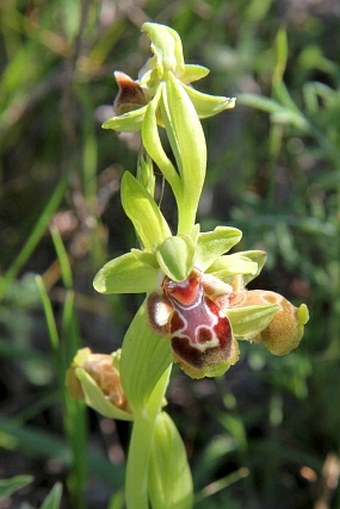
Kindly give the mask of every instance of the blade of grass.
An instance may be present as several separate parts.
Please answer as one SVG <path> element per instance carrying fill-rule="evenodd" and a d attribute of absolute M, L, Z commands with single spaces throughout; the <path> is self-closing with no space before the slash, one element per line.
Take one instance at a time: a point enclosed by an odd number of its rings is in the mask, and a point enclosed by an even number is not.
<path fill-rule="evenodd" d="M 85 508 L 85 490 L 88 474 L 87 433 L 86 410 L 83 403 L 72 400 L 68 394 L 65 387 L 65 374 L 73 358 L 81 343 L 78 323 L 75 306 L 75 294 L 73 288 L 73 279 L 70 261 L 61 237 L 57 230 L 51 230 L 52 237 L 60 267 L 62 279 L 64 284 L 67 289 L 65 295 L 62 317 L 61 332 L 61 340 L 57 360 L 58 364 L 57 368 L 62 375 L 60 379 L 60 388 L 63 398 L 65 412 L 64 415 L 64 426 L 67 437 L 72 453 L 72 468 L 69 476 L 68 483 L 74 507 L 81 509 Z"/>
<path fill-rule="evenodd" d="M 64 176 L 59 182 L 54 192 L 48 201 L 46 206 L 41 213 L 33 229 L 24 245 L 1 281 L 0 292 L 0 299 L 3 298 L 6 293 L 7 289 L 10 284 L 17 276 L 30 257 L 42 237 L 53 214 L 58 207 L 64 195 L 67 185 L 67 180 Z"/>
<path fill-rule="evenodd" d="M 73 279 L 71 267 L 68 255 L 67 253 L 61 237 L 57 229 L 52 227 L 50 230 L 54 246 L 60 266 L 61 272 L 61 276 L 64 284 L 66 288 L 71 289 L 73 286 Z"/>
<path fill-rule="evenodd" d="M 52 305 L 42 278 L 41 276 L 37 275 L 36 277 L 36 281 L 40 295 L 41 301 L 43 308 L 47 325 L 48 333 L 52 351 L 55 357 L 58 356 L 60 345 L 60 340 L 54 315 Z M 55 358 L 56 368 L 58 363 L 58 358 Z M 60 366 L 57 371 L 60 372 Z"/>
<path fill-rule="evenodd" d="M 0 479 L 0 500 L 9 496 L 16 491 L 20 489 L 33 481 L 33 477 L 28 475 L 20 475 L 7 479 Z"/>
<path fill-rule="evenodd" d="M 57 509 L 61 506 L 60 505 L 62 494 L 62 486 L 60 483 L 56 483 L 51 490 L 41 506 L 40 509 Z"/>

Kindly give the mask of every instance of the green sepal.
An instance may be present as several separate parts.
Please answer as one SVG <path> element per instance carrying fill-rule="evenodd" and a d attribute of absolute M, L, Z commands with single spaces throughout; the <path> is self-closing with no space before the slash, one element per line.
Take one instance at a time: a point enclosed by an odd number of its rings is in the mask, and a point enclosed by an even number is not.
<path fill-rule="evenodd" d="M 207 76 L 210 72 L 210 70 L 204 66 L 195 64 L 185 64 L 185 68 L 184 73 L 180 78 L 183 83 L 189 83 L 200 80 L 201 79 Z"/>
<path fill-rule="evenodd" d="M 196 246 L 191 236 L 187 235 L 185 236 L 172 236 L 167 239 L 157 248 L 156 257 L 160 267 L 165 274 L 171 279 L 175 281 L 183 281 L 188 277 L 194 266 L 194 259 Z"/>
<path fill-rule="evenodd" d="M 195 223 L 195 219 L 198 205 L 205 177 L 206 167 L 206 145 L 203 130 L 195 109 L 182 84 L 172 73 L 169 73 L 161 98 L 161 109 L 162 117 L 170 143 L 179 171 L 181 178 L 181 197 L 176 197 L 178 206 L 178 233 L 189 233 Z"/>
<path fill-rule="evenodd" d="M 107 129 L 111 129 L 120 132 L 135 132 L 141 130 L 142 123 L 145 115 L 146 110 L 146 106 L 143 106 L 136 109 L 123 114 L 114 116 L 108 119 L 102 124 L 102 128 Z"/>
<path fill-rule="evenodd" d="M 224 226 L 218 226 L 213 231 L 200 233 L 198 238 L 195 262 L 195 265 L 199 268 L 204 271 L 220 256 L 227 252 L 241 240 L 242 232 L 236 228 Z"/>
<path fill-rule="evenodd" d="M 244 255 L 244 252 L 240 252 L 230 255 L 225 255 L 220 257 L 207 269 L 207 273 L 211 274 L 220 279 L 226 282 L 231 282 L 234 276 L 239 274 L 255 276 L 258 271 L 258 267 L 257 263 L 250 258 Z"/>
<path fill-rule="evenodd" d="M 141 411 L 145 405 L 159 379 L 172 362 L 172 357 L 170 345 L 170 341 L 162 336 L 155 334 L 150 327 L 147 315 L 145 301 L 137 312 L 128 329 L 124 338 L 120 362 L 120 371 L 122 387 L 132 410 Z"/>
<path fill-rule="evenodd" d="M 182 75 L 184 72 L 184 62 L 183 49 L 181 39 L 177 32 L 171 28 L 157 23 L 147 22 L 142 25 L 141 31 L 147 33 L 151 41 L 151 48 L 156 58 L 156 66 L 160 79 L 164 78 L 164 73 L 171 71 L 177 74 Z"/>
<path fill-rule="evenodd" d="M 132 251 L 116 258 L 108 262 L 99 270 L 94 279 L 93 284 L 96 291 L 105 295 L 114 294 L 129 294 L 150 292 L 154 290 L 157 285 L 157 281 L 159 274 L 159 270 L 155 255 L 138 250 L 132 250 Z"/>
<path fill-rule="evenodd" d="M 129 172 L 125 172 L 122 178 L 121 187 L 121 198 L 123 207 L 125 212 L 132 222 L 134 226 L 137 235 L 142 245 L 147 251 L 152 252 L 155 247 L 171 235 L 170 229 L 165 219 L 152 196 L 148 193 L 133 175 Z"/>
<path fill-rule="evenodd" d="M 92 377 L 81 367 L 76 367 L 75 373 L 80 383 L 84 396 L 85 401 L 87 405 L 105 417 L 112 419 L 128 420 L 129 421 L 133 420 L 132 414 L 121 409 L 112 404 L 105 396 L 100 388 Z"/>
<path fill-rule="evenodd" d="M 199 117 L 203 119 L 209 117 L 213 116 L 225 110 L 234 108 L 236 103 L 236 98 L 227 97 L 223 96 L 216 96 L 208 94 L 203 93 L 195 89 L 190 86 L 183 84 L 183 86 L 194 106 Z"/>
<path fill-rule="evenodd" d="M 158 509 L 191 509 L 193 504 L 193 483 L 184 445 L 176 427 L 169 415 L 162 411 L 157 417 L 151 448 L 151 453 L 149 461 L 149 470 L 148 489 L 151 506 Z"/>
<path fill-rule="evenodd" d="M 226 313 L 226 314 L 232 325 L 233 332 L 235 337 L 240 340 L 249 340 L 253 338 L 266 328 L 280 308 L 277 304 L 272 305 L 257 305 L 229 308 Z"/>

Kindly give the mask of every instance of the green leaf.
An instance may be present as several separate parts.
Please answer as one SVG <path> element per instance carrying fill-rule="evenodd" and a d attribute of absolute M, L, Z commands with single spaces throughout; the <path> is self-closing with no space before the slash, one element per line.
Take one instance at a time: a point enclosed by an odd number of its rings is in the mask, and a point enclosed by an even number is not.
<path fill-rule="evenodd" d="M 246 306 L 238 308 L 237 307 L 228 309 L 226 315 L 231 322 L 234 335 L 238 339 L 252 339 L 262 331 L 271 321 L 274 316 L 281 308 L 277 305 L 253 305 L 251 306 Z"/>
<path fill-rule="evenodd" d="M 28 475 L 19 475 L 6 479 L 0 479 L 0 500 L 4 498 L 9 497 L 13 493 L 19 490 L 27 485 L 33 481 L 33 477 Z"/>
<path fill-rule="evenodd" d="M 219 226 L 212 231 L 199 233 L 195 261 L 195 265 L 199 268 L 204 271 L 220 256 L 227 252 L 242 239 L 242 232 L 236 228 Z"/>
<path fill-rule="evenodd" d="M 191 509 L 193 502 L 193 485 L 184 445 L 175 425 L 170 417 L 167 413 L 163 412 L 157 416 L 155 429 L 151 447 L 151 454 L 149 462 L 149 495 L 152 507 L 159 509 Z"/>
<path fill-rule="evenodd" d="M 273 73 L 273 84 L 275 89 L 276 84 L 282 82 L 283 76 L 286 69 L 288 56 L 288 42 L 286 29 L 281 27 L 278 32 L 276 36 L 275 45 L 275 67 Z"/>
<path fill-rule="evenodd" d="M 171 231 L 165 219 L 152 196 L 148 193 L 131 173 L 125 172 L 122 179 L 121 186 L 121 194 L 122 204 L 125 212 L 132 222 L 134 226 L 137 236 L 147 251 L 152 252 L 154 248 L 166 239 L 171 236 Z"/>
<path fill-rule="evenodd" d="M 169 237 L 159 246 L 156 252 L 156 257 L 160 267 L 165 274 L 171 279 L 175 281 L 183 281 L 188 277 L 194 266 L 195 244 L 192 238 L 188 235 L 183 237 L 177 236 Z"/>
<path fill-rule="evenodd" d="M 169 339 L 154 333 L 150 327 L 147 315 L 145 301 L 136 314 L 124 338 L 120 362 L 121 383 L 125 394 L 133 411 L 142 409 L 161 376 L 170 365 L 172 361 L 172 357 Z"/>
<path fill-rule="evenodd" d="M 62 494 L 62 487 L 61 483 L 56 483 L 51 490 L 41 506 L 40 509 L 57 509 L 61 506 L 60 505 Z"/>
<path fill-rule="evenodd" d="M 236 103 L 236 98 L 233 98 L 221 96 L 216 96 L 200 92 L 190 86 L 182 84 L 194 106 L 200 118 L 205 118 L 213 116 L 225 110 L 234 108 Z"/>
<path fill-rule="evenodd" d="M 126 472 L 125 493 L 126 508 L 149 509 L 148 484 L 148 470 L 149 460 L 151 453 L 151 444 L 157 418 L 165 401 L 164 398 L 170 375 L 172 366 L 170 364 L 155 384 L 147 401 L 134 414 L 134 419 L 129 447 Z"/>
<path fill-rule="evenodd" d="M 205 177 L 207 156 L 205 139 L 202 127 L 195 109 L 181 82 L 170 72 L 162 95 L 161 108 L 162 116 L 171 147 L 174 154 L 182 181 L 182 194 L 178 212 L 179 218 L 178 233 L 189 233 L 195 223 L 196 212 L 202 189 Z"/>
<path fill-rule="evenodd" d="M 156 258 L 153 254 L 144 252 L 137 250 L 132 251 L 114 259 L 108 262 L 99 270 L 94 279 L 93 285 L 97 292 L 104 294 L 137 293 L 151 292 L 157 285 L 157 280 L 159 273 L 159 269 L 157 265 Z"/>
<path fill-rule="evenodd" d="M 103 416 L 111 419 L 132 420 L 132 414 L 117 407 L 107 399 L 100 388 L 92 377 L 81 367 L 77 367 L 75 371 L 77 377 L 81 385 L 84 395 L 86 404 Z"/>
<path fill-rule="evenodd" d="M 102 124 L 102 128 L 107 129 L 111 129 L 120 132 L 133 132 L 141 130 L 142 124 L 145 114 L 147 106 L 143 106 L 133 110 L 132 110 L 121 115 L 114 116 L 108 119 Z"/>

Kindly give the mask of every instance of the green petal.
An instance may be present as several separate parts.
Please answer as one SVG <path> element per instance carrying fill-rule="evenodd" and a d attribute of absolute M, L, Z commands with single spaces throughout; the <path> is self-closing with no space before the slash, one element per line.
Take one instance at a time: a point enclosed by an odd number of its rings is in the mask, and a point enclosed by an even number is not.
<path fill-rule="evenodd" d="M 185 64 L 185 69 L 184 73 L 180 78 L 182 82 L 186 83 L 190 83 L 201 79 L 205 77 L 209 74 L 210 70 L 207 68 L 201 65 L 189 64 Z"/>
<path fill-rule="evenodd" d="M 132 414 L 121 409 L 112 404 L 105 396 L 93 378 L 82 368 L 78 367 L 75 371 L 77 377 L 81 385 L 83 391 L 86 404 L 97 412 L 106 417 L 111 419 L 132 420 Z"/>
<path fill-rule="evenodd" d="M 101 126 L 105 129 L 110 129 L 121 132 L 133 132 L 141 130 L 142 123 L 146 110 L 146 106 L 141 107 L 118 116 L 114 116 L 105 121 Z"/>
<path fill-rule="evenodd" d="M 170 345 L 170 341 L 162 336 L 157 335 L 151 330 L 147 316 L 145 301 L 136 314 L 124 338 L 120 362 L 120 369 L 121 381 L 124 392 L 129 402 L 130 407 L 134 410 L 141 411 L 147 402 L 152 392 L 160 378 L 172 362 L 172 357 Z"/>
<path fill-rule="evenodd" d="M 246 256 L 242 252 L 233 254 L 222 256 L 215 261 L 208 269 L 207 272 L 228 283 L 234 276 L 239 274 L 248 275 L 255 277 L 258 271 L 258 267 L 257 263 Z"/>
<path fill-rule="evenodd" d="M 100 293 L 105 294 L 138 293 L 151 292 L 157 285 L 157 280 L 159 272 L 155 256 L 150 253 L 135 250 L 133 251 L 116 258 L 108 262 L 99 270 L 94 279 L 93 286 Z"/>
<path fill-rule="evenodd" d="M 225 110 L 235 108 L 236 98 L 233 98 L 221 96 L 215 96 L 208 94 L 203 93 L 198 91 L 190 86 L 183 84 L 184 88 L 192 102 L 200 118 L 206 118 L 217 114 Z"/>
<path fill-rule="evenodd" d="M 188 277 L 194 266 L 195 244 L 191 237 L 189 235 L 184 237 L 174 236 L 167 239 L 157 248 L 156 257 L 160 267 L 165 274 L 171 279 L 175 281 L 183 281 Z"/>
<path fill-rule="evenodd" d="M 236 228 L 219 226 L 212 231 L 199 233 L 195 261 L 195 265 L 199 268 L 204 271 L 220 256 L 227 252 L 241 240 L 242 232 Z"/>
<path fill-rule="evenodd" d="M 157 417 L 155 429 L 151 447 L 151 454 L 149 462 L 149 483 L 148 487 L 149 495 L 152 507 L 159 509 L 191 509 L 193 502 L 193 486 L 190 469 L 188 464 L 185 447 L 176 427 L 169 415 L 163 411 Z"/>
<path fill-rule="evenodd" d="M 154 247 L 158 245 L 168 237 L 171 236 L 171 231 L 165 219 L 152 196 L 148 193 L 131 173 L 125 172 L 122 179 L 121 186 L 121 194 L 122 204 L 125 212 L 132 222 L 134 226 L 137 235 L 143 246 L 148 251 L 153 251 Z"/>
<path fill-rule="evenodd" d="M 253 273 L 244 274 L 244 278 L 243 279 L 244 285 L 246 285 L 260 274 L 266 262 L 267 258 L 267 254 L 265 251 L 259 250 L 250 250 L 246 251 L 242 251 L 242 257 L 243 255 L 257 264 L 257 270 L 256 272 L 252 274 Z"/>
<path fill-rule="evenodd" d="M 238 308 L 237 307 L 228 309 L 226 315 L 231 322 L 234 335 L 238 339 L 252 339 L 264 329 L 265 329 L 275 315 L 281 308 L 277 305 L 254 305 L 252 306 L 246 306 Z"/>

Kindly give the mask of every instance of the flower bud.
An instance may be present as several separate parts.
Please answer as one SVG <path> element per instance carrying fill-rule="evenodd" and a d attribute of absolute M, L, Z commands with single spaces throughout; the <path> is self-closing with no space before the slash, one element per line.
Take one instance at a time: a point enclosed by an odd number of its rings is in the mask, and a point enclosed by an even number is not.
<path fill-rule="evenodd" d="M 83 348 L 78 351 L 66 375 L 66 384 L 69 392 L 74 399 L 79 400 L 84 400 L 91 407 L 103 415 L 111 418 L 130 419 L 132 418 L 128 403 L 122 388 L 119 369 L 120 351 L 115 352 L 111 355 L 105 354 L 93 354 L 89 348 Z"/>
<path fill-rule="evenodd" d="M 245 291 L 236 297 L 237 303 L 237 307 L 246 306 L 275 304 L 279 306 L 279 310 L 274 316 L 270 322 L 253 340 L 254 342 L 261 343 L 273 354 L 279 356 L 287 354 L 298 346 L 303 335 L 304 329 L 304 325 L 308 322 L 309 316 L 307 305 L 303 304 L 297 308 L 281 295 L 272 291 L 258 290 Z"/>

